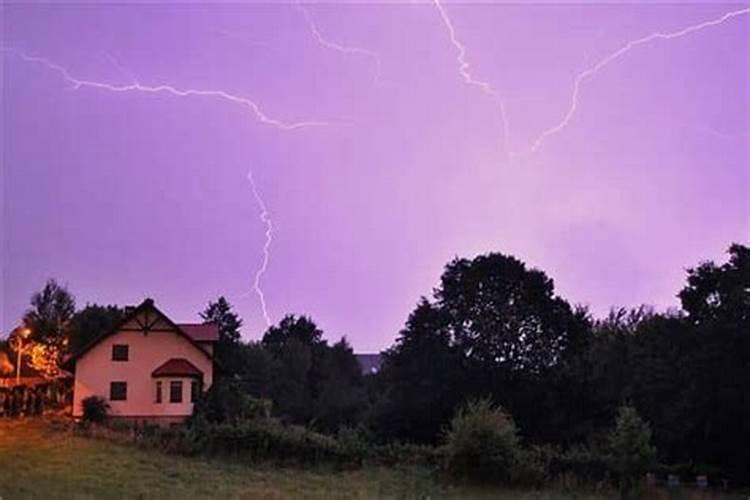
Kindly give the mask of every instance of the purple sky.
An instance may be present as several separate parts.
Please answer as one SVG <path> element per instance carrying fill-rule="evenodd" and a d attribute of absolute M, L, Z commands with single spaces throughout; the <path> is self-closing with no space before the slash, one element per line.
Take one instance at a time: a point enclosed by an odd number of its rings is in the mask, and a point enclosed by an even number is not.
<path fill-rule="evenodd" d="M 87 302 L 131 304 L 150 296 L 177 321 L 193 321 L 208 300 L 226 294 L 245 320 L 244 337 L 259 338 L 266 325 L 254 280 L 264 260 L 267 220 L 273 225 L 268 265 L 260 281 L 272 322 L 286 313 L 309 313 L 332 339 L 346 334 L 358 352 L 376 351 L 390 344 L 420 296 L 430 293 L 448 259 L 491 251 L 510 252 L 554 277 L 559 294 L 602 315 L 613 305 L 674 307 L 685 269 L 703 259 L 721 259 L 729 243 L 750 241 L 750 4 L 636 5 L 445 5 L 443 18 L 437 5 L 309 5 L 306 13 L 293 5 L 5 5 L 2 9 L 2 174 L 0 335 L 16 324 L 30 297 L 51 276 L 68 285 L 81 306 Z M 267 213 L 264 220 L 247 175 L 250 170 Z M 247 98 L 258 105 L 262 115 L 253 113 Z M 326 123 L 289 128 L 304 121 Z"/>

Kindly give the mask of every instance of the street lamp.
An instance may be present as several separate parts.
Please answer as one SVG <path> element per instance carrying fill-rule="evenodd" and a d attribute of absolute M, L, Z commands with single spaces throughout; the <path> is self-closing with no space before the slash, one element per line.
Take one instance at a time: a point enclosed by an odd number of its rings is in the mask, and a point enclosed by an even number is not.
<path fill-rule="evenodd" d="M 29 337 L 32 331 L 27 327 L 23 327 L 16 330 L 16 334 L 14 342 L 17 353 L 16 374 L 16 385 L 20 385 L 21 364 L 21 360 L 23 348 L 23 340 Z"/>

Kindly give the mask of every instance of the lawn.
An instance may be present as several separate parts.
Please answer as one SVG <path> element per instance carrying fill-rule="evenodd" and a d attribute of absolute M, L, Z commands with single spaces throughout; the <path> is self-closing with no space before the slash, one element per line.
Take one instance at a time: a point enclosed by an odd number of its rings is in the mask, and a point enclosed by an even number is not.
<path fill-rule="evenodd" d="M 5 500 L 32 498 L 172 498 L 176 500 L 202 498 L 422 498 L 577 499 L 610 498 L 603 495 L 485 489 L 439 483 L 425 470 L 372 467 L 343 471 L 319 468 L 309 469 L 240 463 L 223 460 L 178 457 L 76 435 L 69 431 L 53 428 L 48 421 L 37 419 L 0 422 L 0 499 Z"/>

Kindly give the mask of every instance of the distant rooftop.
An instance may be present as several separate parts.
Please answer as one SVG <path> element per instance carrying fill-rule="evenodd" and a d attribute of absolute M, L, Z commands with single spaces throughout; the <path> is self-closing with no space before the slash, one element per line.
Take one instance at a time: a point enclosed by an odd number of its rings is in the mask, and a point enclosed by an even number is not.
<path fill-rule="evenodd" d="M 382 362 L 382 354 L 355 354 L 355 356 L 360 365 L 363 375 L 366 375 L 378 373 L 380 370 Z"/>
<path fill-rule="evenodd" d="M 213 342 L 219 340 L 219 334 L 218 327 L 214 324 L 179 323 L 178 326 L 181 329 L 196 342 Z"/>

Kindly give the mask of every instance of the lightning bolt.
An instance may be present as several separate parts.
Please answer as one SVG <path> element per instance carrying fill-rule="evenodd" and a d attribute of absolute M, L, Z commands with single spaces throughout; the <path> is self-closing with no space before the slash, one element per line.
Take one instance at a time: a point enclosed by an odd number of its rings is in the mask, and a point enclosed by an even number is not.
<path fill-rule="evenodd" d="M 735 17 L 750 13 L 750 7 L 729 12 L 717 18 L 686 27 L 677 31 L 664 33 L 658 32 L 628 42 L 619 49 L 600 60 L 595 64 L 582 72 L 575 78 L 570 106 L 567 112 L 559 123 L 552 127 L 543 131 L 533 142 L 531 147 L 524 153 L 511 152 L 511 155 L 532 154 L 538 150 L 547 138 L 560 132 L 569 124 L 577 111 L 580 91 L 582 84 L 593 77 L 598 71 L 637 47 L 651 42 L 655 40 L 670 40 L 683 37 L 701 30 L 722 24 Z"/>
<path fill-rule="evenodd" d="M 270 257 L 270 246 L 272 242 L 273 225 L 268 213 L 265 202 L 260 195 L 254 178 L 252 169 L 250 169 L 247 175 L 254 197 L 260 209 L 260 213 L 259 217 L 262 223 L 266 226 L 265 237 L 265 242 L 262 249 L 263 257 L 261 265 L 256 272 L 254 281 L 253 288 L 259 299 L 262 314 L 267 325 L 269 328 L 272 324 L 268 311 L 264 293 L 260 285 L 261 280 L 267 269 Z"/>
<path fill-rule="evenodd" d="M 445 9 L 439 0 L 433 0 L 434 5 L 438 11 L 445 26 L 448 32 L 451 43 L 455 48 L 457 53 L 456 58 L 459 74 L 467 85 L 477 87 L 479 90 L 492 99 L 498 104 L 503 127 L 503 133 L 505 149 L 507 152 L 507 143 L 509 136 L 509 124 L 506 111 L 505 104 L 499 93 L 487 82 L 475 78 L 469 71 L 470 65 L 466 59 L 466 48 L 458 37 L 453 24 Z"/>
<path fill-rule="evenodd" d="M 303 4 L 298 2 L 296 5 L 298 10 L 301 12 L 314 38 L 318 44 L 325 48 L 348 55 L 354 55 L 366 58 L 371 60 L 374 66 L 374 79 L 375 83 L 382 83 L 380 79 L 381 77 L 382 65 L 380 57 L 377 53 L 364 48 L 352 46 L 346 46 L 330 41 L 323 37 L 309 10 Z"/>
<path fill-rule="evenodd" d="M 140 83 L 133 77 L 133 83 L 126 85 L 119 85 L 96 81 L 80 79 L 75 77 L 64 67 L 45 58 L 29 55 L 18 49 L 5 47 L 0 47 L 1 51 L 14 53 L 27 62 L 40 64 L 62 76 L 65 81 L 75 90 L 82 88 L 90 88 L 104 90 L 112 92 L 138 92 L 154 94 L 167 94 L 178 97 L 204 97 L 221 99 L 246 108 L 259 122 L 286 131 L 310 127 L 336 125 L 332 122 L 316 121 L 285 122 L 271 117 L 263 112 L 260 107 L 255 101 L 220 90 L 182 89 L 168 84 L 152 85 L 144 85 Z M 260 209 L 260 218 L 266 227 L 262 264 L 255 274 L 253 288 L 259 299 L 263 317 L 267 325 L 272 325 L 268 311 L 264 293 L 260 285 L 261 280 L 268 267 L 273 226 L 264 201 L 260 194 L 253 177 L 253 171 L 249 170 L 247 178 L 251 186 L 253 195 Z M 119 70 L 131 76 L 116 61 L 112 59 Z"/>
<path fill-rule="evenodd" d="M 19 57 L 28 62 L 38 63 L 60 74 L 66 82 L 72 86 L 75 91 L 81 88 L 91 88 L 120 93 L 137 92 L 155 94 L 168 94 L 178 97 L 205 97 L 221 99 L 246 108 L 259 122 L 284 130 L 293 130 L 308 127 L 342 125 L 337 123 L 322 121 L 285 122 L 271 117 L 261 110 L 260 106 L 253 100 L 232 94 L 223 90 L 183 89 L 167 84 L 151 85 L 144 85 L 136 81 L 126 85 L 119 85 L 96 81 L 75 78 L 66 68 L 47 59 L 35 56 L 31 56 L 17 49 L 3 47 L 1 50 L 16 53 Z"/>

